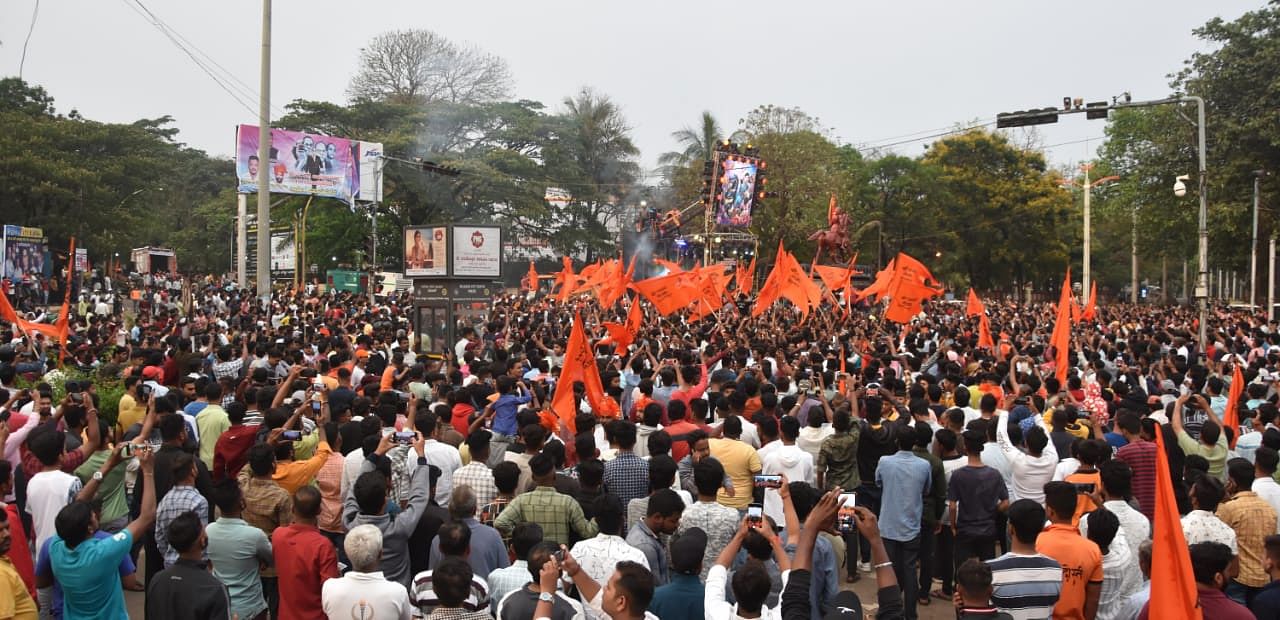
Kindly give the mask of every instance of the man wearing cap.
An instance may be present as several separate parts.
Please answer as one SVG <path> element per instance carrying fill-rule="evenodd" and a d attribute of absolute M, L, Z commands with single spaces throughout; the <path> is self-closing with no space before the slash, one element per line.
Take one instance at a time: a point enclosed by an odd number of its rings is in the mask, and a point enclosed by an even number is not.
<path fill-rule="evenodd" d="M 700 620 L 704 618 L 704 603 L 705 589 L 700 577 L 703 559 L 707 544 L 707 535 L 702 529 L 694 527 L 673 538 L 670 544 L 670 579 L 668 583 L 657 588 L 648 610 L 664 620 Z"/>

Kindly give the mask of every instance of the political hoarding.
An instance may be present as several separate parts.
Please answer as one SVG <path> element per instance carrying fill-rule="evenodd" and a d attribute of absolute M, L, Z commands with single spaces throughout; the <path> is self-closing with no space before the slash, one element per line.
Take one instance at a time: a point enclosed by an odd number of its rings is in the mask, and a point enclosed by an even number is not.
<path fill-rule="evenodd" d="M 404 274 L 408 277 L 441 277 L 449 275 L 447 250 L 448 238 L 448 228 L 444 226 L 418 226 L 404 228 Z"/>
<path fill-rule="evenodd" d="M 723 174 L 720 180 L 720 195 L 716 203 L 715 219 L 718 226 L 744 227 L 750 226 L 755 197 L 755 187 L 758 174 L 759 159 L 746 157 L 734 157 L 723 162 Z"/>
<path fill-rule="evenodd" d="M 453 265 L 452 274 L 456 277 L 479 277 L 496 279 L 501 277 L 502 255 L 502 229 L 494 226 L 480 226 L 454 225 L 453 230 L 454 238 L 452 255 Z"/>
<path fill-rule="evenodd" d="M 377 173 L 376 160 L 382 156 L 382 144 L 273 128 L 270 131 L 269 160 L 266 164 L 270 179 L 270 192 L 337 198 L 348 203 L 381 199 L 381 175 Z M 258 191 L 258 175 L 263 163 L 259 161 L 259 127 L 244 124 L 237 126 L 236 149 L 236 170 L 238 192 L 251 193 Z"/>
<path fill-rule="evenodd" d="M 48 261 L 47 241 L 41 228 L 5 225 L 3 229 L 3 265 L 0 276 L 14 281 L 24 279 L 29 276 L 40 277 L 48 277 L 52 271 Z"/>

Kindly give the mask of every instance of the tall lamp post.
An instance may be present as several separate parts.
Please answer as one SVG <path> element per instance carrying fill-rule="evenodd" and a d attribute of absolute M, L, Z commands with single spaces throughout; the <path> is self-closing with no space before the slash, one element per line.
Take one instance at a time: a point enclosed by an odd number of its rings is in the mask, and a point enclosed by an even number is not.
<path fill-rule="evenodd" d="M 1257 281 L 1258 223 L 1260 200 L 1260 183 L 1262 178 L 1268 174 L 1263 170 L 1256 170 L 1252 172 L 1254 177 L 1253 192 L 1252 233 L 1251 242 L 1250 269 L 1250 294 L 1249 305 L 1255 305 L 1257 300 L 1256 293 Z"/>
<path fill-rule="evenodd" d="M 1089 174 L 1093 167 L 1094 163 L 1083 163 L 1080 167 L 1084 175 L 1083 183 L 1072 180 L 1063 180 L 1062 185 L 1067 186 L 1079 185 L 1083 190 L 1083 220 L 1082 295 L 1086 296 L 1090 294 L 1091 280 L 1091 190 L 1095 187 L 1118 180 L 1120 177 L 1113 175 L 1100 178 L 1091 182 L 1089 178 Z"/>

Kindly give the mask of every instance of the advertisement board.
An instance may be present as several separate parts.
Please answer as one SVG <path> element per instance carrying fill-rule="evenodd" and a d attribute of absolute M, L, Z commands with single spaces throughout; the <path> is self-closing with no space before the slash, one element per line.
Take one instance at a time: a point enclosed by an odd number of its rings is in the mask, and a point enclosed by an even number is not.
<path fill-rule="evenodd" d="M 85 272 L 89 270 L 88 250 L 84 248 L 76 248 L 74 265 L 77 272 Z"/>
<path fill-rule="evenodd" d="M 404 252 L 403 259 L 405 277 L 441 277 L 449 275 L 447 247 L 448 241 L 448 228 L 443 226 L 420 226 L 418 227 L 406 227 L 404 231 Z"/>
<path fill-rule="evenodd" d="M 365 178 L 365 174 L 376 174 L 376 161 L 382 156 L 382 145 L 378 143 L 365 143 L 344 138 L 311 134 L 274 128 L 270 129 L 269 162 L 259 162 L 259 128 L 255 125 L 242 124 L 237 127 L 236 148 L 237 191 L 244 193 L 257 192 L 260 166 L 266 165 L 271 178 L 270 192 L 337 198 L 350 203 L 359 200 L 374 200 L 380 197 L 379 178 Z"/>
<path fill-rule="evenodd" d="M 754 205 L 756 180 L 758 175 L 759 160 L 752 158 L 735 156 L 723 162 L 723 174 L 720 180 L 720 195 L 716 203 L 716 223 L 720 226 L 746 227 L 751 225 L 752 209 Z"/>
<path fill-rule="evenodd" d="M 28 276 L 47 277 L 51 271 L 51 265 L 48 264 L 47 241 L 41 228 L 5 225 L 3 232 L 3 266 L 0 270 L 0 277 L 19 280 Z"/>
<path fill-rule="evenodd" d="M 456 277 L 480 277 L 497 279 L 501 277 L 502 254 L 502 229 L 494 226 L 482 226 L 454 225 L 453 230 L 454 238 L 452 255 L 453 265 L 452 274 Z"/>

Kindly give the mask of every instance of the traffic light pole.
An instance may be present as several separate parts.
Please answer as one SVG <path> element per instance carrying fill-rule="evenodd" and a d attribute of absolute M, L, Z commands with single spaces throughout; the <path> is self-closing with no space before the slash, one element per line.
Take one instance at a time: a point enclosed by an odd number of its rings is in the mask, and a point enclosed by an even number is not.
<path fill-rule="evenodd" d="M 1085 107 L 1078 105 L 1065 109 L 1045 108 L 997 115 L 997 128 L 1025 126 L 1052 123 L 1056 123 L 1060 114 L 1091 113 L 1090 116 L 1112 110 L 1187 103 L 1193 103 L 1197 106 L 1199 199 L 1198 230 L 1198 271 L 1194 293 L 1199 305 L 1199 331 L 1198 336 L 1201 354 L 1207 345 L 1208 294 L 1208 277 L 1207 256 L 1208 250 L 1207 209 L 1206 128 L 1204 99 L 1198 96 L 1187 95 L 1156 100 L 1107 103 L 1092 103 Z M 1070 103 L 1069 97 L 1065 102 Z"/>

